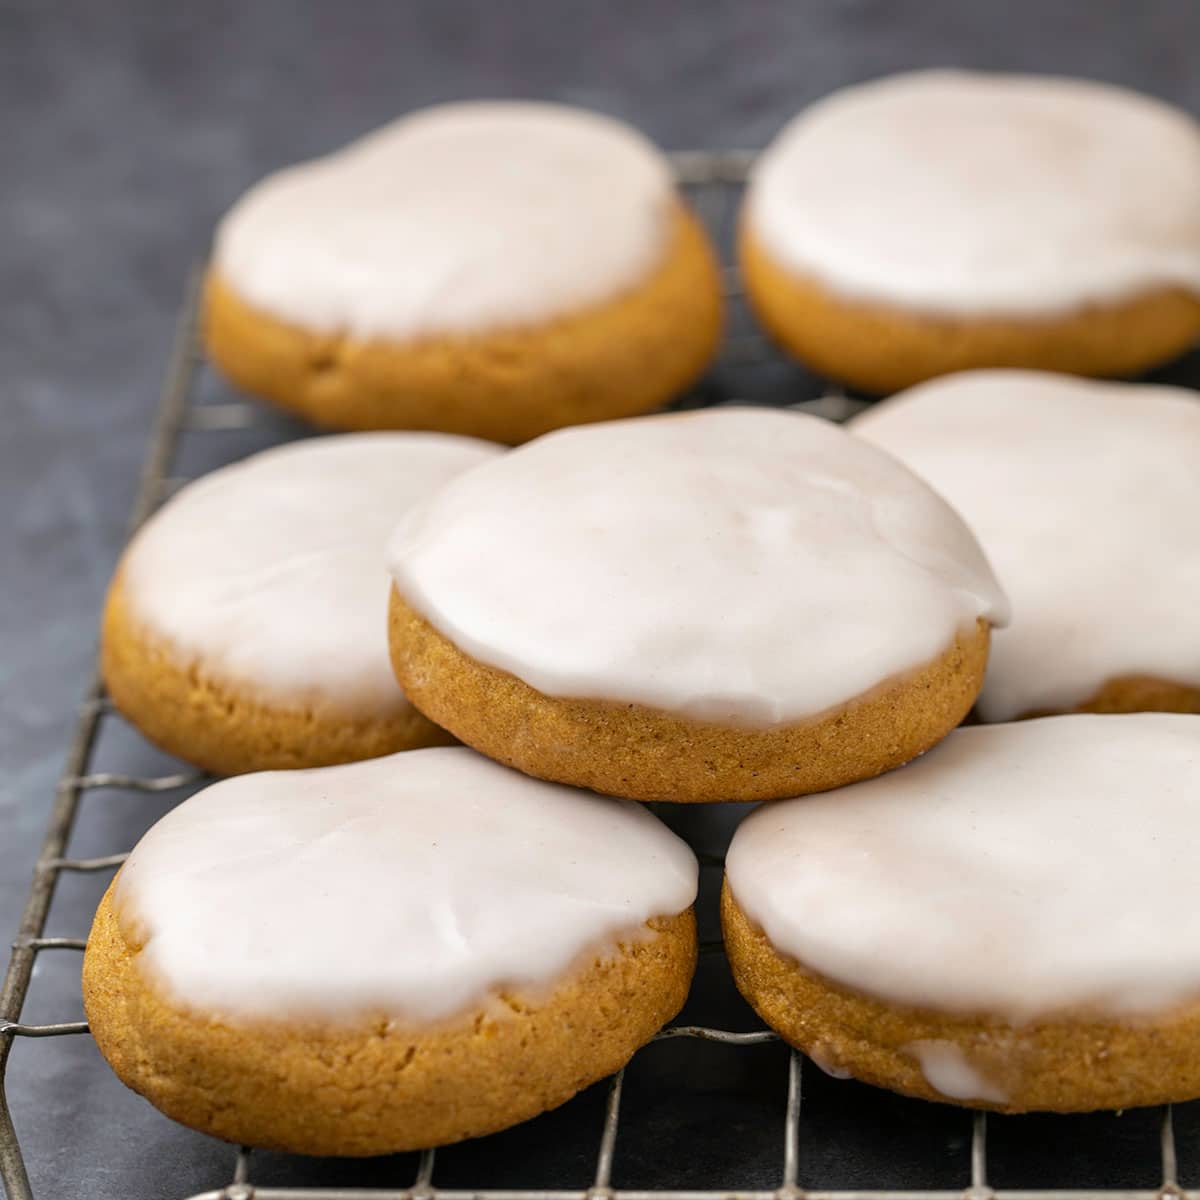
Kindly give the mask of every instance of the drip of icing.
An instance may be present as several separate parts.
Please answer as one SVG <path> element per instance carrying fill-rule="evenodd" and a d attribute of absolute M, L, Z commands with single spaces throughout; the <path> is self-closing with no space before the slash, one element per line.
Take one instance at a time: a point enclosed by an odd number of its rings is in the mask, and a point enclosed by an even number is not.
<path fill-rule="evenodd" d="M 437 107 L 403 118 L 338 152 L 270 175 L 247 193 L 221 222 L 216 235 L 215 260 L 219 273 L 247 302 L 310 329 L 395 338 L 472 331 L 543 321 L 611 298 L 644 280 L 666 254 L 675 191 L 664 157 L 635 130 L 609 118 L 568 107 L 535 103 L 465 103 Z"/>
<path fill-rule="evenodd" d="M 391 671 L 386 644 L 387 577 L 381 554 L 396 515 L 458 473 L 499 453 L 500 448 L 474 439 L 423 433 L 373 433 L 312 439 L 273 449 L 212 473 L 182 489 L 139 530 L 121 564 L 122 585 L 134 618 L 185 656 L 202 663 L 206 672 L 264 699 L 318 710 L 330 706 L 347 715 L 380 718 L 401 712 L 409 706 Z"/>
<path fill-rule="evenodd" d="M 621 939 L 637 938 L 648 919 L 681 913 L 696 897 L 697 863 L 687 846 L 641 806 L 527 778 L 457 746 L 415 751 L 345 766 L 241 776 L 212 785 L 167 814 L 138 843 L 117 879 L 115 903 L 122 930 L 142 946 L 138 963 L 171 997 L 198 1010 L 235 1018 L 356 1020 L 368 1014 L 430 1023 L 460 1013 L 501 988 L 549 988 L 585 954 L 603 954 Z"/>
<path fill-rule="evenodd" d="M 1116 1015 L 1159 1012 L 1200 999 L 1200 875 L 1193 869 L 1200 847 L 1200 718 L 1175 714 L 1150 713 L 1120 716 L 1067 716 L 958 730 L 912 765 L 832 793 L 764 805 L 741 823 L 727 852 L 728 883 L 739 905 L 778 950 L 833 981 L 885 1001 L 938 1012 L 984 1014 L 1019 1022 L 1082 1009 Z"/>
<path fill-rule="evenodd" d="M 984 1101 L 999 1104 L 1007 1103 L 1008 1097 L 1004 1091 L 990 1082 L 971 1064 L 962 1048 L 954 1042 L 936 1039 L 914 1041 L 905 1046 L 904 1050 L 916 1059 L 928 1084 L 946 1098 L 958 1101 Z"/>
<path fill-rule="evenodd" d="M 962 315 L 1055 313 L 1173 285 L 1200 291 L 1200 128 L 1188 115 L 1151 98 L 1105 84 L 1066 78 L 931 71 L 894 76 L 838 92 L 801 113 L 775 140 L 755 166 L 747 202 L 750 230 L 763 248 L 785 265 L 847 295 L 922 310 Z"/>
<path fill-rule="evenodd" d="M 810 718 L 936 658 L 980 616 L 1002 624 L 1007 606 L 984 558 L 954 511 L 898 463 L 821 419 L 761 409 L 729 409 L 592 425 L 553 433 L 462 476 L 403 519 L 389 546 L 389 564 L 401 595 L 442 633 L 482 663 L 509 671 L 547 695 L 641 703 L 701 720 L 761 726 Z"/>
<path fill-rule="evenodd" d="M 1098 383 L 1044 373 L 996 370 L 964 373 L 923 384 L 869 410 L 851 424 L 852 432 L 896 455 L 946 497 L 970 524 L 1014 602 L 1012 626 L 995 638 L 978 710 L 985 720 L 999 721 L 1041 710 L 1066 709 L 1088 701 L 1107 680 L 1142 674 L 1200 687 L 1200 624 L 1194 614 L 1200 592 L 1200 401 L 1195 393 L 1161 386 Z"/>
<path fill-rule="evenodd" d="M 806 1051 L 807 1058 L 826 1075 L 837 1080 L 847 1080 L 853 1077 L 851 1072 L 840 1065 L 831 1048 L 822 1043 L 817 1043 Z"/>

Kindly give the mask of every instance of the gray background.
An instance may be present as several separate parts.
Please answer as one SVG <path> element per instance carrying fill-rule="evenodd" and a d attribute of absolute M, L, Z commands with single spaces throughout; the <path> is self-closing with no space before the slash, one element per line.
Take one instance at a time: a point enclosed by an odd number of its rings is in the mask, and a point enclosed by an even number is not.
<path fill-rule="evenodd" d="M 0 933 L 14 928 L 94 645 L 98 607 L 118 552 L 188 264 L 203 256 L 215 218 L 250 182 L 277 166 L 327 150 L 413 106 L 469 96 L 543 96 L 597 108 L 634 122 L 665 147 L 760 147 L 795 109 L 838 85 L 917 65 L 956 65 L 1075 73 L 1138 86 L 1200 113 L 1200 6 L 1187 0 L 1133 0 L 766 3 L 274 3 L 0 4 L 0 511 Z M 179 1133 L 111 1081 L 86 1038 L 69 1045 L 16 1046 L 11 1077 L 13 1105 L 41 1195 L 58 1197 L 174 1196 L 225 1182 L 230 1152 Z M 775 1154 L 777 1096 L 759 1091 L 760 1076 L 777 1085 L 780 1057 L 768 1047 L 761 1071 L 716 1059 L 687 1085 L 715 1091 L 708 1108 L 623 1143 L 624 1163 L 647 1165 L 634 1184 L 664 1186 L 652 1169 L 674 1135 L 694 1140 L 692 1186 L 746 1183 L 746 1156 Z M 905 1182 L 958 1186 L 937 1164 L 960 1162 L 965 1125 L 938 1125 L 861 1088 L 831 1089 L 825 1113 L 853 1108 L 875 1131 L 826 1164 L 823 1183 Z M 1152 1148 L 1153 1130 L 1136 1113 L 1101 1140 L 1121 1153 L 1060 1152 L 1036 1164 L 1016 1153 L 1010 1182 L 1116 1183 L 1132 1155 Z M 592 1145 L 571 1146 L 580 1114 L 599 1104 L 591 1094 L 571 1105 L 576 1124 L 548 1117 L 462 1165 L 463 1182 L 499 1181 L 502 1162 L 584 1163 Z M 75 847 L 80 853 L 118 850 L 155 815 L 146 802 L 116 795 L 82 825 Z M 32 1021 L 77 1018 L 77 959 L 44 964 L 26 1012 Z M 72 884 L 54 909 L 53 933 L 82 934 L 96 888 Z M 346 1173 L 318 1164 L 303 1171 L 268 1158 L 261 1169 L 267 1179 L 346 1180 Z M 653 1114 L 672 1076 L 674 1051 L 663 1047 L 661 1072 L 630 1099 Z M 124 768 L 154 765 L 146 747 L 115 737 L 101 751 Z M 735 1075 L 751 1108 L 726 1112 L 714 1089 Z M 391 1165 L 354 1167 L 359 1182 L 408 1180 Z M 1071 1124 L 1059 1122 L 1046 1136 L 1062 1146 Z M 761 1123 L 745 1117 L 761 1101 Z"/>

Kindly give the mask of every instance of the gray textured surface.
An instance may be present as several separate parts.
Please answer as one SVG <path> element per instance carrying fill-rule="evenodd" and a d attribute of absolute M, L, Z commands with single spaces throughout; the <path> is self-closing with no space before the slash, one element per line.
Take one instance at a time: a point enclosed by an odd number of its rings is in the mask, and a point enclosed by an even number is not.
<path fill-rule="evenodd" d="M 798 106 L 837 85 L 898 69 L 945 64 L 1077 73 L 1140 86 L 1200 113 L 1200 8 L 1188 0 L 1130 3 L 1124 0 L 764 3 L 554 3 L 139 3 L 0 4 L 0 373 L 5 403 L 0 459 L 0 558 L 0 763 L 0 933 L 14 927 L 92 651 L 98 607 L 117 553 L 188 263 L 203 254 L 214 219 L 247 184 L 274 167 L 328 149 L 410 107 L 463 96 L 539 96 L 592 106 L 631 120 L 667 147 L 761 145 Z M 177 1131 L 110 1080 L 86 1038 L 14 1051 L 12 1098 L 40 1194 L 59 1199 L 182 1195 L 226 1180 L 230 1152 Z M 764 1048 L 761 1072 L 712 1052 L 712 1075 L 745 1090 L 749 1106 L 726 1113 L 723 1101 L 679 1124 L 666 1115 L 675 1049 L 663 1047 L 664 1071 L 630 1085 L 630 1104 L 658 1117 L 623 1145 L 624 1183 L 663 1186 L 655 1170 L 671 1138 L 698 1137 L 703 1150 L 689 1159 L 693 1187 L 746 1181 L 745 1162 L 758 1162 L 764 1184 L 772 1177 L 782 1059 Z M 964 1124 L 924 1122 L 925 1109 L 819 1081 L 813 1131 L 855 1105 L 874 1132 L 832 1154 L 817 1144 L 806 1161 L 823 1183 L 958 1183 Z M 479 1183 L 489 1162 L 511 1182 L 513 1161 L 569 1166 L 583 1183 L 593 1142 L 579 1132 L 600 1110 L 592 1095 L 510 1137 L 500 1148 L 459 1154 L 464 1183 Z M 1064 1147 L 1057 1165 L 1013 1152 L 1008 1182 L 1113 1183 L 1126 1180 L 1120 1162 L 1153 1144 L 1152 1126 L 1135 1114 L 1078 1153 L 1065 1146 L 1071 1122 L 1034 1129 Z M 115 797 L 83 822 L 75 849 L 96 853 L 120 848 L 154 816 L 148 801 Z M 77 1017 L 76 960 L 46 958 L 26 1011 L 36 1021 Z M 82 934 L 96 893 L 95 883 L 70 885 L 54 909 L 53 933 Z M 110 739 L 101 752 L 127 768 L 152 762 L 146 748 Z M 393 1163 L 354 1168 L 351 1179 L 408 1182 Z M 300 1178 L 294 1163 L 266 1161 L 262 1181 Z M 315 1164 L 305 1177 L 332 1182 L 348 1176 Z M 449 1153 L 443 1181 L 455 1182 L 455 1152 Z M 114 1139 L 102 1121 L 107 1113 L 124 1131 Z"/>

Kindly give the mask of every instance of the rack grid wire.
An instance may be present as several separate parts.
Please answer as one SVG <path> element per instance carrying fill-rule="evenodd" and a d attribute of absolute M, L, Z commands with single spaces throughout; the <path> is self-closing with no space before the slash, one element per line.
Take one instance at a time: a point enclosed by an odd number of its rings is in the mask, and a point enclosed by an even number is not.
<path fill-rule="evenodd" d="M 988 1182 L 986 1113 L 961 1113 L 970 1131 L 963 1163 L 963 1186 L 956 1190 L 813 1190 L 800 1187 L 802 1075 L 806 1059 L 793 1049 L 788 1058 L 786 1094 L 781 1096 L 778 1186 L 772 1189 L 632 1190 L 612 1186 L 625 1069 L 610 1078 L 591 1182 L 563 1189 L 439 1188 L 434 1181 L 435 1151 L 422 1151 L 410 1186 L 398 1188 L 259 1186 L 254 1183 L 251 1149 L 236 1149 L 228 1181 L 188 1200 L 805 1200 L 1166 1200 L 1187 1195 L 1179 1185 L 1172 1109 L 1162 1108 L 1158 1129 L 1158 1163 L 1146 1166 L 1158 1176 L 1143 1189 L 992 1189 Z M 84 795 L 108 788 L 168 796 L 202 782 L 204 776 L 188 771 L 146 777 L 93 770 L 94 751 L 103 722 L 121 719 L 107 698 L 97 668 L 84 694 L 0 994 L 0 1172 L 9 1200 L 35 1200 L 5 1089 L 9 1056 L 15 1040 L 87 1035 L 86 1021 L 37 1024 L 21 1020 L 37 957 L 51 951 L 83 952 L 86 938 L 44 936 L 58 882 L 67 874 L 114 872 L 128 855 L 124 851 L 96 857 L 71 857 L 67 850 Z M 200 269 L 192 272 L 179 318 L 169 365 L 127 532 L 130 536 L 182 482 L 172 472 L 183 436 L 254 427 L 263 410 L 253 402 L 198 403 L 196 381 L 206 367 L 198 333 Z M 752 153 L 693 151 L 671 156 L 681 186 L 726 253 L 731 243 L 737 206 Z M 725 349 L 717 368 L 780 365 L 744 310 L 735 271 L 727 266 L 724 277 L 731 315 Z M 863 404 L 840 391 L 796 375 L 789 406 L 843 421 Z M 738 1032 L 698 1025 L 676 1025 L 662 1030 L 653 1041 L 685 1039 L 742 1047 L 780 1040 L 767 1028 Z M 710 379 L 676 406 L 684 408 L 755 401 L 753 394 L 724 390 Z"/>

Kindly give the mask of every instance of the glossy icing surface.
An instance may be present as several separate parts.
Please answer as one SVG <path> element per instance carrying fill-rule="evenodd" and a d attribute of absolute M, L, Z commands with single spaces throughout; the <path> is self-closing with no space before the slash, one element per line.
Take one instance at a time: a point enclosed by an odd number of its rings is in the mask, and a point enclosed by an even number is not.
<path fill-rule="evenodd" d="M 950 501 L 973 529 L 1013 602 L 1014 622 L 996 637 L 978 710 L 985 720 L 1007 720 L 1030 712 L 1069 708 L 1089 700 L 1108 679 L 1141 674 L 1200 687 L 1200 624 L 1195 613 L 1200 590 L 1200 398 L 1189 391 L 1162 386 L 1098 383 L 1040 372 L 980 371 L 951 376 L 921 385 L 872 408 L 850 424 L 854 433 L 898 456 Z"/>
<path fill-rule="evenodd" d="M 142 945 L 140 967 L 169 995 L 199 1010 L 233 1018 L 356 1020 L 368 1015 L 432 1023 L 484 1003 L 497 989 L 548 989 L 583 956 L 603 954 L 621 938 L 637 938 L 648 919 L 682 913 L 696 897 L 697 864 L 689 848 L 642 806 L 527 778 L 460 747 L 419 750 L 345 766 L 241 776 L 214 784 L 169 813 L 143 837 L 120 872 L 114 900 L 125 937 Z"/>
<path fill-rule="evenodd" d="M 121 583 L 131 614 L 153 634 L 212 677 L 265 700 L 364 717 L 383 717 L 401 711 L 408 703 L 390 671 L 386 632 L 388 582 L 382 553 L 395 516 L 459 472 L 499 454 L 500 447 L 472 439 L 426 433 L 371 433 L 308 439 L 273 449 L 212 473 L 182 488 L 137 532 L 121 563 Z"/>
<path fill-rule="evenodd" d="M 460 477 L 403 518 L 389 545 L 389 565 L 403 598 L 457 646 L 484 664 L 509 671 L 546 695 L 639 703 L 709 722 L 763 726 L 813 717 L 935 659 L 980 616 L 1002 623 L 1007 605 L 976 543 L 950 508 L 895 460 L 819 418 L 763 409 L 731 408 L 579 427 L 550 434 Z"/>
<path fill-rule="evenodd" d="M 554 104 L 474 102 L 435 107 L 406 116 L 331 155 L 277 172 L 250 189 L 222 220 L 216 235 L 215 267 L 244 300 L 276 316 L 313 330 L 395 338 L 476 331 L 543 321 L 609 299 L 644 280 L 666 254 L 675 192 L 667 161 L 633 128 L 601 115 Z"/>
<path fill-rule="evenodd" d="M 1056 313 L 1176 284 L 1200 292 L 1200 128 L 1188 115 L 1145 95 L 1085 80 L 938 70 L 898 75 L 839 91 L 802 112 L 777 137 L 754 168 L 747 209 L 750 228 L 762 247 L 782 264 L 850 297 L 926 311 L 963 315 Z"/>
<path fill-rule="evenodd" d="M 1192 868 L 1200 849 L 1200 717 L 1158 713 L 1115 716 L 1077 715 L 958 729 L 925 756 L 882 777 L 834 792 L 762 806 L 737 828 L 727 858 L 728 883 L 740 907 L 765 933 L 776 949 L 834 982 L 885 1001 L 941 1012 L 984 1014 L 1019 1021 L 1085 1008 L 1107 1014 L 1151 1014 L 1200 1000 L 1200 877 Z M 948 1095 L 976 1089 L 955 1064 L 936 1054 L 922 1058 L 930 1082 Z"/>

